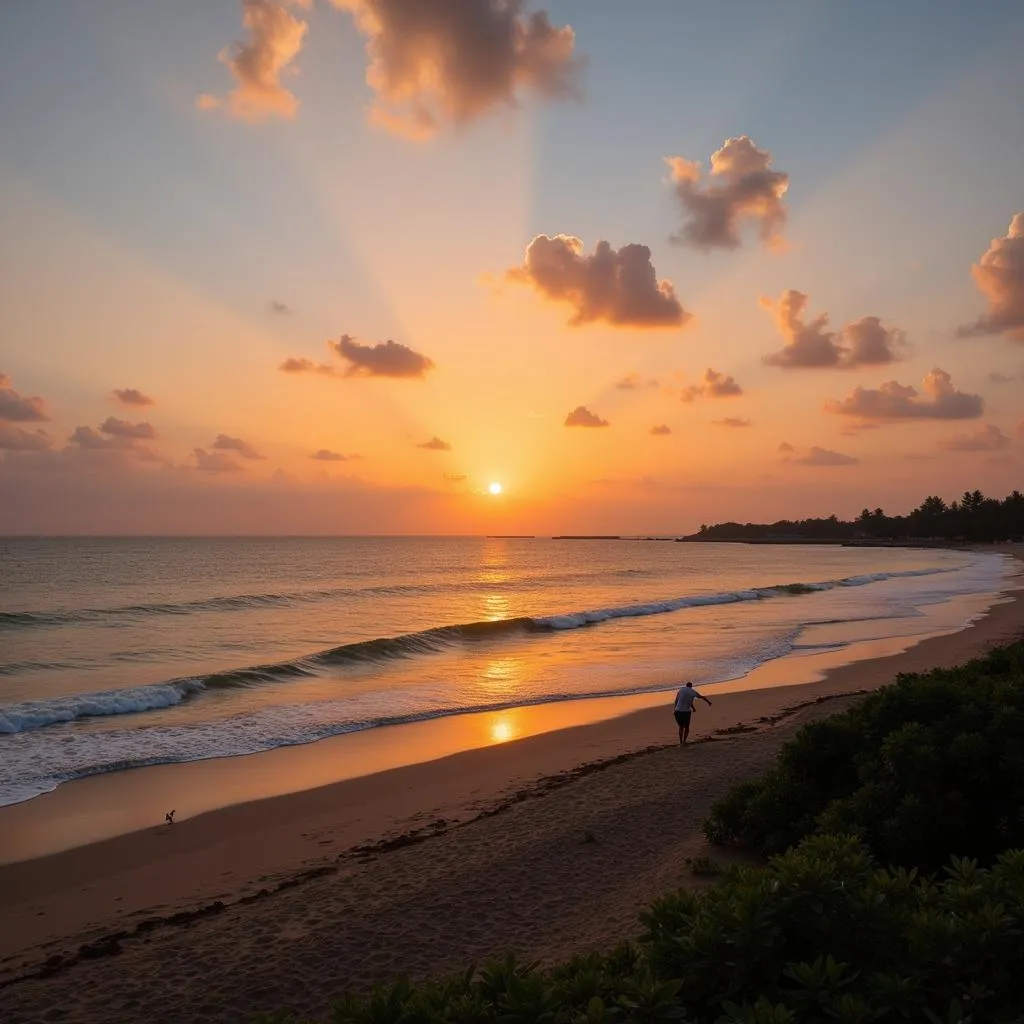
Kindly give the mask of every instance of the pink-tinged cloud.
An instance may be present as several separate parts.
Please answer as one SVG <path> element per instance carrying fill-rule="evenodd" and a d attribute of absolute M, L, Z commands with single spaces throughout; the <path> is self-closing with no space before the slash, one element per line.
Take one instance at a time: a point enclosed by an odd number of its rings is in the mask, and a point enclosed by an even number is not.
<path fill-rule="evenodd" d="M 923 380 L 921 393 L 911 386 L 892 381 L 881 384 L 877 389 L 856 387 L 846 399 L 825 403 L 825 411 L 837 414 L 855 417 L 865 422 L 894 422 L 925 419 L 946 420 L 979 418 L 983 412 L 983 398 L 979 395 L 962 392 L 953 385 L 951 376 L 945 371 L 935 367 Z"/>
<path fill-rule="evenodd" d="M 69 443 L 85 450 L 94 451 L 115 450 L 126 451 L 134 448 L 134 441 L 131 437 L 117 436 L 106 436 L 89 426 L 80 426 L 75 428 L 69 439 Z"/>
<path fill-rule="evenodd" d="M 638 390 L 658 386 L 658 380 L 651 378 L 645 379 L 639 374 L 634 372 L 627 375 L 616 382 L 615 387 L 620 390 Z"/>
<path fill-rule="evenodd" d="M 609 422 L 596 415 L 583 406 L 578 406 L 565 417 L 564 426 L 569 427 L 587 427 L 592 428 L 609 426 Z"/>
<path fill-rule="evenodd" d="M 682 327 L 693 316 L 683 308 L 670 281 L 657 279 L 649 247 L 639 244 L 628 244 L 615 251 L 607 241 L 599 241 L 593 254 L 584 254 L 584 242 L 574 237 L 560 234 L 553 237 L 538 235 L 528 244 L 523 265 L 506 271 L 508 280 L 532 286 L 548 300 L 569 304 L 574 311 L 568 322 L 571 326 L 600 322 L 619 327 L 660 328 Z"/>
<path fill-rule="evenodd" d="M 328 376 L 342 376 L 341 370 L 333 366 L 325 363 L 316 363 L 304 357 L 289 357 L 280 364 L 279 371 L 292 374 L 307 373 L 313 373 Z M 329 347 L 333 344 L 328 342 Z"/>
<path fill-rule="evenodd" d="M 53 440 L 42 430 L 29 431 L 8 423 L 0 422 L 0 451 L 16 451 L 20 452 L 49 450 Z"/>
<path fill-rule="evenodd" d="M 941 450 L 953 452 L 984 452 L 1004 450 L 1012 443 L 1010 438 L 995 425 L 989 424 L 976 431 L 940 439 L 936 444 Z"/>
<path fill-rule="evenodd" d="M 1017 341 L 1024 341 L 1024 213 L 1016 213 L 1012 219 L 1006 236 L 993 239 L 988 249 L 971 271 L 975 284 L 988 301 L 989 310 L 972 323 L 959 328 L 957 333 L 960 338 L 1003 333 Z"/>
<path fill-rule="evenodd" d="M 197 98 L 196 105 L 200 110 L 211 110 L 223 107 L 232 116 L 253 123 L 275 116 L 293 118 L 299 106 L 298 98 L 282 83 L 282 78 L 295 71 L 291 64 L 301 50 L 308 27 L 306 22 L 293 16 L 288 9 L 288 3 L 271 0 L 242 0 L 243 24 L 249 35 L 245 42 L 237 42 L 221 51 L 218 58 L 230 71 L 236 80 L 236 87 L 223 99 L 206 93 Z"/>
<path fill-rule="evenodd" d="M 736 397 L 743 394 L 743 389 L 732 376 L 721 373 L 711 368 L 707 368 L 704 373 L 701 384 L 690 385 L 684 388 L 681 395 L 681 400 L 686 403 L 690 403 L 701 397 L 716 398 Z"/>
<path fill-rule="evenodd" d="M 370 119 L 380 126 L 410 138 L 426 138 L 449 124 L 462 125 L 492 110 L 517 106 L 519 94 L 530 91 L 548 100 L 579 95 L 578 75 L 584 61 L 574 54 L 575 38 L 570 26 L 554 27 L 544 10 L 526 14 L 521 0 L 332 0 L 335 6 L 351 12 L 358 28 L 367 38 L 366 50 L 370 61 L 366 79 L 376 96 Z"/>
<path fill-rule="evenodd" d="M 671 434 L 672 432 L 671 428 L 665 424 L 652 426 L 649 430 L 649 434 L 656 436 L 666 436 Z"/>
<path fill-rule="evenodd" d="M 722 418 L 711 422 L 715 425 L 732 428 L 746 428 L 752 426 L 752 422 L 749 418 L 729 417 Z"/>
<path fill-rule="evenodd" d="M 129 406 L 142 407 L 154 405 L 156 400 L 135 388 L 126 388 L 124 389 L 114 389 L 112 393 L 115 398 L 123 404 Z"/>
<path fill-rule="evenodd" d="M 350 456 L 331 450 L 322 448 L 313 453 L 310 458 L 320 461 L 348 461 Z"/>
<path fill-rule="evenodd" d="M 373 376 L 399 378 L 423 378 L 435 365 L 429 357 L 391 340 L 373 345 L 363 345 L 344 333 L 337 343 L 329 343 L 329 347 L 349 364 L 344 371 L 344 376 Z"/>
<path fill-rule="evenodd" d="M 104 434 L 115 437 L 132 439 L 147 440 L 156 439 L 157 433 L 149 422 L 141 422 L 135 424 L 110 416 L 99 426 L 99 431 Z"/>
<path fill-rule="evenodd" d="M 197 448 L 192 451 L 198 471 L 213 473 L 226 473 L 242 471 L 244 467 L 229 455 L 222 451 L 208 452 L 201 448 Z"/>
<path fill-rule="evenodd" d="M 715 248 L 737 249 L 742 243 L 742 229 L 748 222 L 757 224 L 762 242 L 772 246 L 780 246 L 788 209 L 783 199 L 789 184 L 789 174 L 771 169 L 772 157 L 768 151 L 760 149 L 748 136 L 729 139 L 712 155 L 710 173 L 706 181 L 701 182 L 701 163 L 680 157 L 666 158 L 684 221 L 683 226 L 671 239 L 675 242 L 704 250 Z"/>
<path fill-rule="evenodd" d="M 907 348 L 905 334 L 897 328 L 886 328 L 878 317 L 866 316 L 847 324 L 838 332 L 827 330 L 828 314 L 822 313 L 807 323 L 804 316 L 809 300 L 805 293 L 791 289 L 782 293 L 778 301 L 762 297 L 759 304 L 771 313 L 785 342 L 781 350 L 764 357 L 764 363 L 786 369 L 809 368 L 836 368 L 849 369 L 866 366 L 884 365 L 899 360 Z"/>
<path fill-rule="evenodd" d="M 857 458 L 837 451 L 826 449 L 816 446 L 811 446 L 807 451 L 800 455 L 788 457 L 784 460 L 798 465 L 821 467 L 834 467 L 855 465 L 860 462 Z"/>
<path fill-rule="evenodd" d="M 289 315 L 294 312 L 288 305 L 278 300 L 272 300 L 269 306 L 270 312 L 279 315 Z"/>
<path fill-rule="evenodd" d="M 451 451 L 451 444 L 435 436 L 426 442 L 420 443 L 415 447 L 427 450 L 438 451 Z"/>
<path fill-rule="evenodd" d="M 215 450 L 235 452 L 243 458 L 249 460 L 262 460 L 266 458 L 254 446 L 242 439 L 219 433 L 210 447 Z"/>
<path fill-rule="evenodd" d="M 25 397 L 21 395 L 11 387 L 11 378 L 7 375 L 0 372 L 0 422 L 48 422 L 51 418 L 45 411 L 43 399 L 39 397 Z"/>

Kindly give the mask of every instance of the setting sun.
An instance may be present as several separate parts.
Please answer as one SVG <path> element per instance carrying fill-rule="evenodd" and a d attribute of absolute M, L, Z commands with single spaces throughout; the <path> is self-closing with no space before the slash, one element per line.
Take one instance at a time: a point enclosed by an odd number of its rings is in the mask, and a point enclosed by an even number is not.
<path fill-rule="evenodd" d="M 500 495 L 503 490 L 502 484 L 498 482 L 493 482 L 489 484 L 488 490 L 491 495 Z"/>

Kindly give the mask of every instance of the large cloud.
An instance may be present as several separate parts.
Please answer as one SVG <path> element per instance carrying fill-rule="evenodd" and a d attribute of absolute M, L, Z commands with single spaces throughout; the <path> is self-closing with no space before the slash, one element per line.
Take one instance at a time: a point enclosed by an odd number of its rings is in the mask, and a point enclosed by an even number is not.
<path fill-rule="evenodd" d="M 220 451 L 233 451 L 248 460 L 262 460 L 266 458 L 253 445 L 240 438 L 219 433 L 210 448 Z"/>
<path fill-rule="evenodd" d="M 0 422 L 44 422 L 49 421 L 51 417 L 46 413 L 43 400 L 39 397 L 23 397 L 11 387 L 11 378 L 7 375 L 0 372 Z"/>
<path fill-rule="evenodd" d="M 721 398 L 739 396 L 743 394 L 743 390 L 733 377 L 719 372 L 711 368 L 707 368 L 704 373 L 701 384 L 690 385 L 683 389 L 681 396 L 683 402 L 691 402 L 700 397 Z"/>
<path fill-rule="evenodd" d="M 906 346 L 905 334 L 897 328 L 885 328 L 878 317 L 867 316 L 847 324 L 838 332 L 827 330 L 828 315 L 823 313 L 807 323 L 804 316 L 810 298 L 805 293 L 788 289 L 776 301 L 763 297 L 759 300 L 762 307 L 771 312 L 786 343 L 783 349 L 764 357 L 764 363 L 788 369 L 803 368 L 852 368 L 887 364 L 898 360 Z"/>
<path fill-rule="evenodd" d="M 923 380 L 921 395 L 914 387 L 891 381 L 882 384 L 876 389 L 856 387 L 846 399 L 826 403 L 825 410 L 836 414 L 852 416 L 866 422 L 893 422 L 918 419 L 952 420 L 978 418 L 983 413 L 983 401 L 980 395 L 962 392 L 955 387 L 949 374 L 935 367 Z"/>
<path fill-rule="evenodd" d="M 1012 219 L 1006 236 L 993 239 L 988 249 L 971 271 L 976 285 L 989 301 L 989 311 L 970 324 L 959 327 L 957 334 L 962 337 L 995 334 L 1006 332 L 1015 340 L 1024 341 L 1024 213 L 1016 213 Z"/>
<path fill-rule="evenodd" d="M 692 316 L 684 310 L 670 281 L 657 279 L 649 248 L 641 244 L 628 244 L 615 251 L 607 241 L 599 241 L 593 254 L 584 254 L 584 242 L 574 237 L 560 234 L 553 237 L 538 235 L 528 244 L 523 265 L 506 271 L 509 280 L 531 285 L 546 298 L 571 305 L 574 311 L 568 323 L 573 327 L 593 322 L 603 322 L 614 326 L 651 328 L 683 326 Z"/>
<path fill-rule="evenodd" d="M 151 440 L 157 437 L 155 429 L 147 421 L 134 424 L 111 416 L 106 419 L 99 427 L 100 432 L 113 437 L 133 439 Z"/>
<path fill-rule="evenodd" d="M 609 422 L 596 415 L 583 406 L 578 406 L 565 417 L 564 424 L 567 427 L 605 427 L 609 426 Z"/>
<path fill-rule="evenodd" d="M 124 389 L 114 389 L 112 393 L 122 404 L 133 406 L 149 406 L 155 404 L 155 399 L 134 388 L 126 388 Z"/>
<path fill-rule="evenodd" d="M 779 244 L 788 211 L 782 198 L 788 189 L 789 174 L 771 169 L 772 156 L 768 151 L 760 149 L 748 136 L 728 139 L 712 156 L 710 174 L 706 183 L 701 183 L 701 163 L 680 157 L 667 158 L 676 195 L 682 208 L 685 223 L 672 240 L 701 249 L 739 247 L 742 241 L 741 231 L 745 222 L 758 222 L 762 241 L 772 245 Z"/>
<path fill-rule="evenodd" d="M 576 79 L 582 62 L 574 53 L 574 32 L 569 26 L 554 27 L 544 11 L 523 14 L 524 0 L 332 0 L 336 7 L 352 12 L 358 27 L 368 38 L 367 51 L 370 61 L 366 79 L 377 95 L 371 119 L 386 128 L 411 137 L 427 137 L 447 123 L 465 123 L 494 108 L 515 106 L 519 92 L 528 89 L 546 98 L 560 98 L 578 94 Z"/>
<path fill-rule="evenodd" d="M 946 451 L 963 452 L 974 452 L 997 451 L 1004 449 L 1011 444 L 1011 439 L 995 425 L 989 424 L 973 432 L 940 439 L 937 443 L 939 448 Z"/>
<path fill-rule="evenodd" d="M 401 378 L 423 377 L 435 365 L 430 358 L 406 346 L 390 340 L 373 345 L 364 345 L 357 342 L 349 335 L 343 334 L 337 343 L 328 343 L 330 347 L 349 364 L 344 371 L 344 376 L 377 376 Z"/>
<path fill-rule="evenodd" d="M 229 68 L 238 83 L 229 95 L 223 99 L 205 93 L 196 100 L 200 109 L 225 108 L 231 115 L 250 122 L 257 122 L 272 116 L 292 118 L 298 109 L 298 100 L 282 82 L 282 76 L 293 70 L 289 66 L 301 49 L 308 28 L 307 23 L 293 16 L 287 8 L 289 4 L 265 0 L 242 0 L 244 26 L 250 34 L 246 42 L 237 42 L 221 51 L 218 59 Z M 299 0 L 298 6 L 309 6 L 308 0 Z"/>

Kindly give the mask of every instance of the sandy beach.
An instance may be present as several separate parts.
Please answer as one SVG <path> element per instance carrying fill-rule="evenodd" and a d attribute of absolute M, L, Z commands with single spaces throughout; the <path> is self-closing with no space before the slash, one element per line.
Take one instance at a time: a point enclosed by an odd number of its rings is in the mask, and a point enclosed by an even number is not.
<path fill-rule="evenodd" d="M 283 1006 L 309 1016 L 324 1015 L 333 997 L 405 974 L 416 977 L 452 970 L 511 949 L 523 957 L 547 959 L 607 945 L 637 932 L 636 913 L 658 893 L 679 884 L 706 884 L 688 873 L 685 858 L 708 853 L 699 828 L 711 805 L 735 783 L 767 769 L 779 748 L 803 723 L 845 709 L 862 693 L 890 682 L 897 673 L 953 665 L 1024 634 L 1024 605 L 1012 593 L 969 627 L 892 653 L 907 641 L 887 643 L 854 663 L 830 667 L 827 659 L 781 659 L 742 683 L 755 688 L 723 692 L 696 716 L 693 744 L 678 748 L 665 695 L 648 696 L 633 713 L 563 728 L 573 709 L 530 709 L 516 730 L 517 739 L 319 786 L 313 774 L 287 784 L 316 786 L 198 813 L 171 826 L 152 827 L 0 867 L 0 1015 L 5 1022 L 236 1021 Z M 216 785 L 215 767 L 125 771 L 113 791 L 106 779 L 70 783 L 51 796 L 74 803 L 84 818 L 110 800 L 138 805 L 140 777 L 208 787 Z M 4 837 L 32 829 L 33 819 L 48 814 L 46 797 L 0 812 Z M 300 772 L 311 749 L 282 753 L 276 770 Z M 414 728 L 391 739 L 422 757 Z M 825 677 L 799 685 L 778 685 L 807 672 Z M 486 723 L 463 722 L 452 729 L 489 728 Z"/>

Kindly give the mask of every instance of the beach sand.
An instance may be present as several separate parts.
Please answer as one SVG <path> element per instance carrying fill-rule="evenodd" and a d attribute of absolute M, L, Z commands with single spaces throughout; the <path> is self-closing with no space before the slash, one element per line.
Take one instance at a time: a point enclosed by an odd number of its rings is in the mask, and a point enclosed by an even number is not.
<path fill-rule="evenodd" d="M 7 1024 L 48 1021 L 117 1022 L 241 1021 L 277 1007 L 324 1018 L 331 999 L 404 974 L 415 978 L 443 973 L 512 949 L 526 959 L 549 959 L 608 945 L 638 933 L 637 914 L 658 894 L 675 886 L 707 884 L 687 873 L 685 858 L 708 853 L 721 862 L 737 856 L 705 847 L 700 828 L 711 806 L 736 783 L 768 769 L 781 745 L 804 723 L 849 707 L 861 692 L 889 683 L 897 673 L 953 665 L 1024 634 L 1024 604 L 1011 595 L 966 630 L 928 639 L 897 655 L 881 644 L 873 657 L 831 669 L 820 682 L 780 687 L 779 682 L 812 668 L 812 659 L 783 659 L 758 670 L 755 689 L 721 694 L 695 716 L 694 740 L 685 750 L 677 747 L 665 694 L 654 707 L 587 725 L 561 729 L 307 790 L 222 808 L 179 822 L 0 867 L 0 1018 Z M 84 815 L 104 797 L 97 779 L 61 787 L 79 793 Z M 0 830 L 40 813 L 44 798 L 0 813 Z"/>

